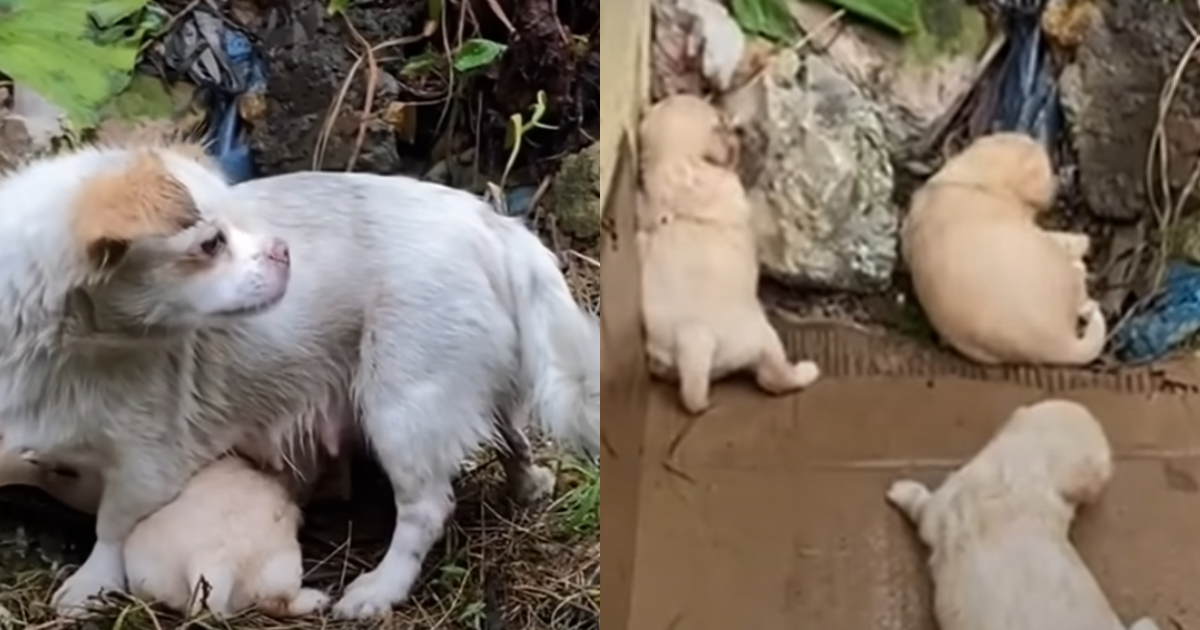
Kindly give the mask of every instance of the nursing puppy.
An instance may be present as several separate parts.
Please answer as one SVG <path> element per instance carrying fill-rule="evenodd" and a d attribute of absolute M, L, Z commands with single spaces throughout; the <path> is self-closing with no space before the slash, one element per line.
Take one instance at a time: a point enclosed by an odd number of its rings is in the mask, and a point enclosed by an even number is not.
<path fill-rule="evenodd" d="M 326 608 L 330 598 L 320 590 L 302 587 L 303 569 L 301 547 L 297 539 L 302 515 L 282 475 L 264 473 L 238 457 L 225 457 L 199 471 L 176 499 L 138 524 L 127 539 L 124 556 L 129 589 L 135 596 L 196 615 L 203 607 L 221 619 L 254 608 L 274 617 L 304 616 Z"/>
<path fill-rule="evenodd" d="M 753 372 L 761 389 L 773 394 L 790 393 L 812 384 L 820 374 L 815 362 L 790 363 L 776 331 L 770 325 L 757 298 L 759 270 L 749 202 L 736 173 L 737 139 L 722 120 L 717 110 L 700 98 L 682 94 L 666 98 L 648 109 L 640 125 L 641 194 L 638 211 L 638 243 L 642 266 L 642 308 L 649 364 L 655 376 L 679 381 L 683 405 L 694 414 L 708 409 L 710 382 L 743 370 Z"/>
<path fill-rule="evenodd" d="M 273 439 L 278 452 L 312 437 L 322 421 L 352 425 L 370 446 L 393 486 L 397 517 L 391 546 L 378 567 L 353 581 L 333 610 L 341 618 L 381 616 L 405 599 L 454 505 L 451 481 L 469 455 L 492 441 L 505 445 L 506 466 L 525 500 L 535 500 L 552 489 L 551 472 L 534 466 L 522 428 L 530 415 L 560 441 L 594 452 L 599 448 L 599 323 L 574 303 L 553 254 L 529 231 L 465 192 L 401 177 L 302 172 L 231 186 L 195 148 L 151 143 L 140 145 L 92 147 L 23 165 L 0 182 L 0 380 L 0 428 L 9 450 L 36 452 L 50 463 L 97 471 L 105 485 L 97 516 L 97 543 L 87 561 L 54 593 L 53 602 L 64 614 L 80 611 L 93 594 L 124 586 L 124 542 L 137 523 L 174 499 L 197 472 L 240 444 Z"/>
<path fill-rule="evenodd" d="M 1121 630 L 1125 629 L 1067 536 L 1077 506 L 1097 499 L 1112 474 L 1111 451 L 1101 426 L 1084 406 L 1064 400 L 1050 400 L 1017 409 L 1008 422 L 979 454 L 932 493 L 917 481 L 895 481 L 886 497 L 916 525 L 921 539 L 933 551 L 929 563 L 935 587 L 935 613 L 941 630 Z M 1137 630 L 1156 630 L 1154 622 L 1146 618 L 1131 626 Z"/>
<path fill-rule="evenodd" d="M 1049 157 L 1040 143 L 1023 134 L 1001 133 L 982 137 L 952 159 L 915 193 L 901 232 L 901 252 L 911 272 L 914 292 L 935 330 L 949 344 L 969 358 L 985 364 L 1018 363 L 1080 365 L 1097 360 L 1103 349 L 1108 329 L 1097 302 L 1088 297 L 1083 257 L 1090 245 L 1087 235 L 1045 231 L 1035 224 L 1037 215 L 1051 207 L 1055 196 L 1055 179 Z"/>
<path fill-rule="evenodd" d="M 275 473 L 261 471 L 239 456 L 227 456 L 208 466 L 191 479 L 179 497 L 139 523 L 125 543 L 126 577 L 132 594 L 145 600 L 160 602 L 179 611 L 197 614 L 204 606 L 216 617 L 227 617 L 252 607 L 274 617 L 303 616 L 328 606 L 329 596 L 317 590 L 302 588 L 303 568 L 298 533 L 302 518 L 296 498 L 307 495 L 318 479 L 305 480 L 296 469 Z M 97 475 L 73 471 L 70 475 L 38 464 L 35 458 L 4 452 L 0 456 L 0 485 L 36 486 L 77 511 L 95 514 L 103 487 Z M 316 457 L 300 464 L 304 474 L 316 474 Z M 332 491 L 342 491 L 347 481 L 334 474 Z M 341 474 L 340 467 L 331 467 L 331 471 Z"/>

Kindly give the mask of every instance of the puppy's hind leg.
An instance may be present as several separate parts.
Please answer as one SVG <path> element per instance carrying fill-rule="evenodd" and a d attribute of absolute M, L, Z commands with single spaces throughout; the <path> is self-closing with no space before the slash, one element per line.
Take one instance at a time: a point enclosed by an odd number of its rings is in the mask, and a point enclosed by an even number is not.
<path fill-rule="evenodd" d="M 764 320 L 762 324 L 764 330 L 761 337 L 765 345 L 759 356 L 755 369 L 756 380 L 760 388 L 771 394 L 780 395 L 791 393 L 809 386 L 819 378 L 820 370 L 814 361 L 800 361 L 794 364 L 789 361 L 782 343 L 773 328 Z"/>
<path fill-rule="evenodd" d="M 684 326 L 677 334 L 675 341 L 675 365 L 679 376 L 681 397 L 684 406 L 691 414 L 700 414 L 710 407 L 709 393 L 714 357 L 717 350 L 717 340 L 711 332 L 700 326 Z"/>
<path fill-rule="evenodd" d="M 1147 617 L 1138 620 L 1129 626 L 1129 630 L 1159 630 L 1158 624 L 1152 619 Z"/>

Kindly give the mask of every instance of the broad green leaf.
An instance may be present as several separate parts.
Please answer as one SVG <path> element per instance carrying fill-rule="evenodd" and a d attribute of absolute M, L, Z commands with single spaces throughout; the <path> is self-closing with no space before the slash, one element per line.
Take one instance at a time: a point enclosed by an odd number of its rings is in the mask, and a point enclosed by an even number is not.
<path fill-rule="evenodd" d="M 788 0 L 731 0 L 730 6 L 733 17 L 743 31 L 761 36 L 779 42 L 792 42 L 799 36 L 799 29 L 787 6 Z"/>
<path fill-rule="evenodd" d="M 148 75 L 137 73 L 132 78 L 128 87 L 105 105 L 100 111 L 104 119 L 115 118 L 126 121 L 135 121 L 145 119 L 160 120 L 172 118 L 176 111 L 176 103 L 170 90 L 160 79 Z"/>
<path fill-rule="evenodd" d="M 327 7 L 327 13 L 332 16 L 342 14 L 349 8 L 352 3 L 352 0 L 329 0 Z"/>
<path fill-rule="evenodd" d="M 503 44 L 484 39 L 472 39 L 465 42 L 455 51 L 453 65 L 457 72 L 467 72 L 485 67 L 494 62 L 508 48 Z"/>
<path fill-rule="evenodd" d="M 102 25 L 115 25 L 145 8 L 148 0 L 0 0 L 0 72 L 9 76 L 14 82 L 27 86 L 65 110 L 71 123 L 78 128 L 90 127 L 96 123 L 101 106 L 127 86 L 138 55 L 141 41 L 136 37 L 110 38 Z"/>

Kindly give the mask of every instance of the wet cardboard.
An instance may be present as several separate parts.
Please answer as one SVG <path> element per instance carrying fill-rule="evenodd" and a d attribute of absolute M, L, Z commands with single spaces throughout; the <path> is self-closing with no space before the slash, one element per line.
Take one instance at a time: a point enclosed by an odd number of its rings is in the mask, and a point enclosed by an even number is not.
<path fill-rule="evenodd" d="M 1087 403 L 1103 422 L 1117 457 L 1116 475 L 1099 503 L 1081 512 L 1072 535 L 1123 619 L 1153 616 L 1163 628 L 1200 628 L 1200 481 L 1200 381 L 1190 363 L 1114 372 L 982 368 L 900 339 L 831 326 L 781 328 L 791 353 L 817 359 L 826 377 L 801 395 L 769 399 L 741 381 L 716 386 L 713 410 L 694 420 L 678 409 L 675 390 L 649 381 L 642 358 L 638 265 L 632 242 L 636 163 L 630 136 L 638 99 L 625 99 L 624 109 L 605 109 L 604 126 L 610 135 L 601 150 L 612 170 L 605 180 L 606 245 L 603 254 L 603 381 L 606 496 L 601 515 L 608 549 L 603 565 L 605 630 L 933 630 L 924 555 L 909 525 L 883 500 L 887 485 L 903 475 L 935 483 L 974 454 L 1015 407 L 1053 394 Z M 628 26 L 636 15 L 646 16 L 646 0 L 604 2 L 604 88 L 644 94 L 641 80 L 609 64 L 643 64 L 644 56 L 625 37 L 646 37 L 645 28 Z"/>

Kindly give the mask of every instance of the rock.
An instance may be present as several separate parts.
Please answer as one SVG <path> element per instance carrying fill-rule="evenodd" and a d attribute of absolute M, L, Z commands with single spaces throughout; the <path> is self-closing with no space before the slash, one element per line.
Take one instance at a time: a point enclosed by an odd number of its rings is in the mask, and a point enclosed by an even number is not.
<path fill-rule="evenodd" d="M 862 24 L 835 19 L 836 9 L 828 3 L 803 0 L 789 4 L 797 22 L 811 38 L 811 47 L 825 56 L 846 76 L 869 93 L 887 118 L 886 130 L 894 152 L 911 147 L 918 153 L 952 117 L 1000 48 L 999 41 L 992 41 L 984 15 L 975 5 L 957 0 L 928 0 L 930 14 L 922 18 L 922 30 L 903 40 Z"/>
<path fill-rule="evenodd" d="M 884 113 L 823 56 L 802 56 L 789 49 L 773 59 L 762 76 L 725 99 L 723 106 L 744 138 L 742 173 L 754 205 L 761 262 L 769 275 L 797 287 L 864 292 L 888 285 L 897 259 L 898 214 L 892 201 L 893 179 Z"/>
<path fill-rule="evenodd" d="M 1077 51 L 1077 60 L 1064 70 L 1060 78 L 1061 95 L 1079 164 L 1079 181 L 1087 206 L 1097 217 L 1132 221 L 1145 215 L 1149 206 L 1145 182 L 1146 160 L 1157 119 L 1160 93 L 1193 39 L 1186 25 L 1195 22 L 1195 9 L 1188 3 L 1145 2 L 1141 0 L 1100 0 L 1101 19 L 1091 21 L 1091 27 Z M 1195 129 L 1200 111 L 1200 71 L 1192 66 L 1184 73 L 1166 122 L 1167 128 L 1179 131 Z M 1197 143 L 1197 133 L 1168 133 L 1172 168 L 1168 176 L 1175 188 L 1182 188 L 1194 164 L 1195 154 L 1188 151 L 1188 145 Z"/>
<path fill-rule="evenodd" d="M 600 209 L 599 144 L 593 144 L 584 150 L 564 158 L 553 183 L 554 209 L 558 225 L 565 233 L 580 241 L 591 243 L 598 240 L 600 232 L 601 207 Z"/>

